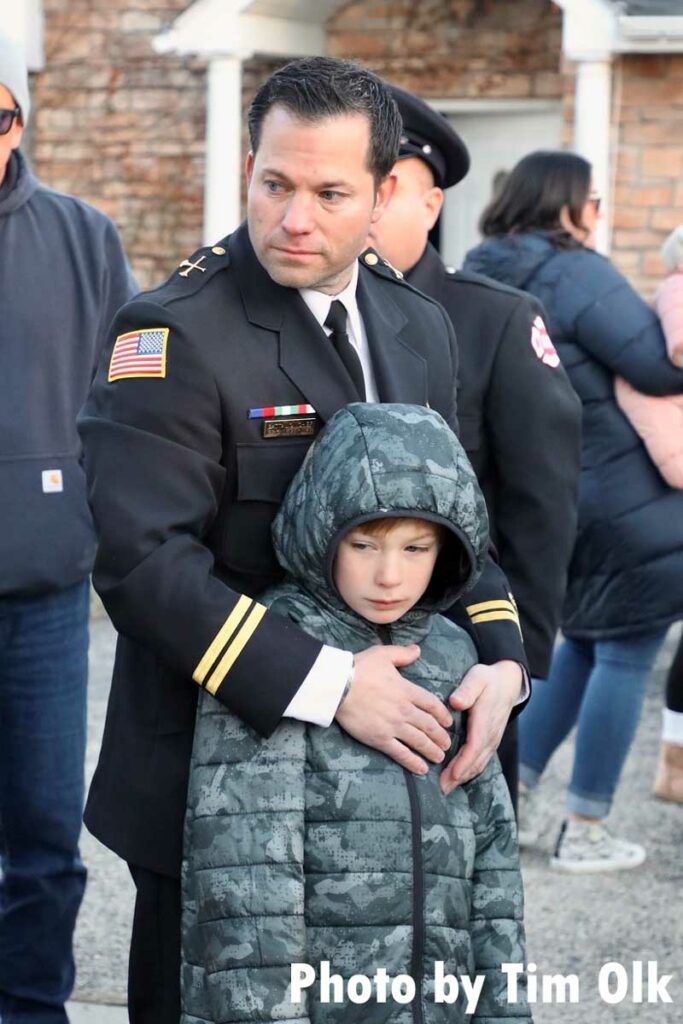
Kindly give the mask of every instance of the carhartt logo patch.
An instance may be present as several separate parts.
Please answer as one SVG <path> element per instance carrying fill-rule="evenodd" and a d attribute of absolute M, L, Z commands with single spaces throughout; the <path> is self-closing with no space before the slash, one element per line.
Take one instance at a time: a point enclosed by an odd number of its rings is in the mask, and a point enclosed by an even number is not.
<path fill-rule="evenodd" d="M 42 489 L 44 493 L 55 493 L 63 491 L 63 478 L 61 469 L 51 469 L 42 471 Z"/>

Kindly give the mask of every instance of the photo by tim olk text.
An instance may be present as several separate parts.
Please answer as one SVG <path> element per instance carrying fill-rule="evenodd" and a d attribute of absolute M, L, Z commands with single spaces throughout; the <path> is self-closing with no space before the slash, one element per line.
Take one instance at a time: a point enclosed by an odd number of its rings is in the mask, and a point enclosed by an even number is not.
<path fill-rule="evenodd" d="M 626 964 L 612 961 L 602 964 L 590 981 L 575 974 L 539 973 L 535 963 L 503 963 L 500 968 L 506 979 L 506 997 L 509 1004 L 516 1004 L 520 998 L 520 979 L 526 974 L 526 1000 L 531 1004 L 580 1003 L 584 984 L 594 985 L 601 1000 L 606 1004 L 615 1005 L 625 1002 L 638 1003 L 672 1003 L 673 999 L 668 989 L 674 975 L 659 973 L 658 962 L 636 960 Z M 347 978 L 331 972 L 329 961 L 321 961 L 317 972 L 313 965 L 301 962 L 291 964 L 291 1003 L 300 1004 L 307 990 L 317 984 L 320 1003 L 342 1003 L 346 1001 L 357 1004 L 370 1002 L 408 1004 L 416 998 L 417 986 L 413 977 L 406 974 L 390 976 L 384 968 L 378 968 L 373 976 L 357 974 Z M 444 961 L 435 961 L 430 987 L 432 1000 L 436 1003 L 452 1004 L 462 997 L 467 1014 L 475 1014 L 486 979 L 485 974 L 457 975 L 446 973 Z"/>

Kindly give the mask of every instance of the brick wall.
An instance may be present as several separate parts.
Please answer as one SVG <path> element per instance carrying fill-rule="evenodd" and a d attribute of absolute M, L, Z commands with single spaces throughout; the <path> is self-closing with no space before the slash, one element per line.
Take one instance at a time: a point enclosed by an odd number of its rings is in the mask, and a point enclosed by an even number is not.
<path fill-rule="evenodd" d="M 366 0 L 347 4 L 329 25 L 330 54 L 353 58 L 370 65 L 384 77 L 425 97 L 492 98 L 561 97 L 562 85 L 559 64 L 561 44 L 561 13 L 556 4 L 543 0 Z"/>
<path fill-rule="evenodd" d="M 150 41 L 188 7 L 191 0 L 44 0 L 46 69 L 34 77 L 33 159 L 36 172 L 46 184 L 79 195 L 107 212 L 119 226 L 141 285 L 155 284 L 202 241 L 206 75 L 202 61 L 154 53 Z M 357 0 L 344 6 L 329 24 L 329 52 L 366 63 L 384 76 L 428 98 L 562 98 L 565 118 L 564 143 L 571 144 L 573 109 L 573 67 L 560 67 L 561 11 L 546 0 Z M 627 56 L 615 63 L 615 151 L 614 260 L 636 285 L 647 293 L 662 271 L 657 250 L 669 230 L 683 218 L 683 56 Z M 260 58 L 244 63 L 244 112 L 257 87 L 282 61 Z"/>
<path fill-rule="evenodd" d="M 615 203 L 613 225 L 613 258 L 623 272 L 648 297 L 665 272 L 659 253 L 659 248 L 669 232 L 683 220 L 683 55 L 631 55 L 623 57 L 615 70 L 615 114 L 618 130 L 615 165 Z"/>
<path fill-rule="evenodd" d="M 105 211 L 119 226 L 139 282 L 143 287 L 157 282 L 201 242 L 204 168 L 205 66 L 197 61 L 155 54 L 150 41 L 188 6 L 188 0 L 44 0 L 46 68 L 33 79 L 34 120 L 32 134 L 32 158 L 37 175 L 49 186 L 75 194 Z"/>

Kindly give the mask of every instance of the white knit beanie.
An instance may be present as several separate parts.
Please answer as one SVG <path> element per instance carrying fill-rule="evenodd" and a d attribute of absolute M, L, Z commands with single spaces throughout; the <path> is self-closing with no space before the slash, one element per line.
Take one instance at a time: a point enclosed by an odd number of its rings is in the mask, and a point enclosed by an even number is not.
<path fill-rule="evenodd" d="M 683 265 L 683 224 L 675 228 L 667 238 L 662 246 L 660 251 L 663 260 L 668 270 L 673 273 L 678 268 Z"/>
<path fill-rule="evenodd" d="M 27 123 L 30 110 L 30 97 L 26 62 L 21 47 L 10 37 L 5 34 L 0 33 L 0 83 L 10 91 L 21 110 L 23 125 Z"/>

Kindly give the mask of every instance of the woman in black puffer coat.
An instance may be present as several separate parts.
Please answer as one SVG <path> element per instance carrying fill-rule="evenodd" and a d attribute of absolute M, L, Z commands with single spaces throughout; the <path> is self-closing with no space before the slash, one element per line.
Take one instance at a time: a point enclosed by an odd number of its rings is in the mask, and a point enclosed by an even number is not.
<path fill-rule="evenodd" d="M 611 836 L 603 825 L 639 719 L 647 678 L 668 626 L 683 616 L 683 491 L 671 489 L 660 476 L 636 433 L 617 406 L 614 394 L 614 376 L 621 376 L 640 392 L 655 395 L 683 393 L 683 371 L 668 361 L 662 330 L 654 313 L 610 262 L 592 249 L 600 199 L 591 188 L 591 166 L 579 156 L 556 151 L 532 153 L 520 161 L 481 220 L 485 241 L 469 253 L 464 267 L 528 291 L 541 299 L 549 315 L 550 335 L 583 405 L 583 441 L 578 533 L 570 568 L 563 622 L 564 642 L 556 653 L 548 681 L 536 687 L 529 708 L 520 719 L 520 777 L 526 785 L 520 812 L 520 841 L 533 841 L 537 832 L 531 792 L 552 754 L 576 723 L 576 753 L 567 802 L 570 817 L 563 826 L 551 864 L 570 871 L 614 870 L 639 865 L 646 855 L 642 847 Z M 555 358 L 550 339 L 534 339 L 538 358 Z"/>

